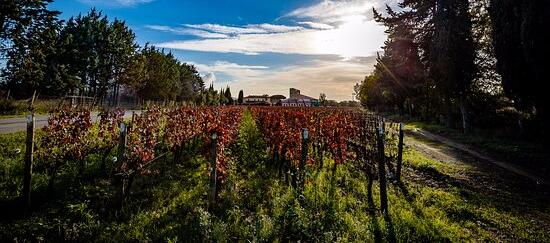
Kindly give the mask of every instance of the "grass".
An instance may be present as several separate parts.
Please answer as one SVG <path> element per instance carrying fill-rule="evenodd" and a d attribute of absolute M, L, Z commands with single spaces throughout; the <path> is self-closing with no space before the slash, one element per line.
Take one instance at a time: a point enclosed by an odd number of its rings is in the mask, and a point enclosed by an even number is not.
<path fill-rule="evenodd" d="M 385 219 L 378 210 L 378 185 L 375 181 L 372 199 L 367 195 L 367 177 L 352 163 L 338 165 L 334 171 L 332 159 L 326 158 L 323 167 L 307 165 L 307 178 L 303 192 L 288 185 L 278 174 L 266 150 L 266 145 L 250 114 L 246 113 L 240 128 L 237 140 L 227 151 L 230 165 L 227 178 L 220 190 L 217 205 L 210 209 L 207 204 L 208 176 L 206 158 L 195 155 L 193 148 L 174 165 L 170 157 L 153 165 L 158 174 L 138 177 L 129 200 L 122 209 L 114 204 L 119 187 L 98 168 L 99 156 L 89 155 L 85 177 L 76 181 L 69 167 L 64 170 L 54 193 L 39 200 L 31 213 L 14 212 L 0 220 L 0 241 L 54 241 L 140 242 L 239 241 L 272 242 L 291 241 L 338 242 L 365 242 L 398 240 L 411 242 L 512 241 L 550 241 L 550 232 L 527 215 L 523 215 L 496 202 L 486 195 L 461 184 L 440 186 L 441 180 L 455 177 L 466 169 L 441 161 L 435 161 L 408 147 L 405 151 L 404 185 L 392 182 L 389 187 L 389 217 Z M 10 151 L 23 143 L 24 133 L 0 135 L 1 167 L 5 174 L 2 183 L 0 203 L 16 200 L 19 176 L 21 155 L 11 155 Z M 35 194 L 43 194 L 45 189 L 37 186 Z"/>
<path fill-rule="evenodd" d="M 0 102 L 0 118 L 7 118 L 20 117 L 29 114 L 29 100 L 8 100 L 2 99 Z M 33 104 L 35 114 L 46 114 L 58 107 L 60 100 L 54 99 L 50 100 L 36 100 Z"/>

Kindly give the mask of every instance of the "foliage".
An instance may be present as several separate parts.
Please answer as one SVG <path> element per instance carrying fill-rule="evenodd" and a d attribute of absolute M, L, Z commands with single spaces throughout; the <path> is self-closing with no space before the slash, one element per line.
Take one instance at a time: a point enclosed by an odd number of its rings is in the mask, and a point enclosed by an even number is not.
<path fill-rule="evenodd" d="M 239 104 L 243 104 L 244 102 L 244 95 L 243 90 L 240 90 L 239 92 L 238 99 L 237 103 Z"/>
<path fill-rule="evenodd" d="M 135 115 L 132 120 L 132 124 L 128 127 L 128 141 L 123 160 L 120 165 L 119 172 L 129 175 L 134 173 L 141 174 L 148 174 L 152 172 L 146 168 L 146 167 L 150 161 L 154 159 L 156 155 L 155 151 L 158 143 L 162 135 L 162 124 L 164 121 L 163 111 L 157 108 L 152 108 L 139 115 Z"/>
<path fill-rule="evenodd" d="M 31 1 L 23 3 L 8 1 L 6 11 L 14 11 L 5 17 L 2 13 L 2 24 L 7 28 L 2 30 L 2 40 L 9 39 L 10 48 L 2 49 L 2 53 L 6 53 L 8 60 L 3 74 L 5 81 L 2 85 L 2 89 L 9 90 L 14 98 L 29 98 L 35 90 L 41 95 L 52 97 L 77 94 L 96 97 L 98 102 L 102 104 L 107 101 L 112 105 L 117 105 L 118 98 L 123 91 L 133 96 L 138 95 L 140 99 L 191 101 L 204 89 L 204 84 L 195 67 L 179 61 L 171 54 L 147 45 L 140 50 L 135 41 L 135 35 L 125 22 L 117 19 L 111 20 L 100 11 L 93 8 L 85 15 L 80 14 L 63 22 L 57 18 L 58 12 L 46 10 L 46 6 L 49 1 Z"/>
<path fill-rule="evenodd" d="M 92 122 L 89 110 L 71 110 L 67 106 L 53 113 L 48 120 L 48 125 L 43 128 L 44 135 L 38 143 L 37 157 L 38 165 L 45 170 L 46 170 L 50 177 L 50 188 L 52 187 L 59 168 L 65 165 L 69 162 L 77 162 L 82 163 L 84 157 L 88 154 L 92 141 L 87 137 L 92 126 Z"/>
<path fill-rule="evenodd" d="M 550 116 L 548 110 L 548 96 L 539 86 L 545 82 L 548 75 L 548 67 L 544 64 L 550 52 L 550 48 L 547 44 L 549 40 L 548 36 L 539 32 L 544 29 L 550 24 L 550 13 L 547 7 L 547 2 L 538 0 L 530 1 L 516 1 L 505 0 L 501 1 L 491 1 L 489 9 L 492 27 L 492 39 L 497 61 L 496 66 L 502 77 L 502 81 L 505 94 L 514 101 L 515 107 L 522 111 L 533 114 L 533 108 L 537 109 L 535 114 L 539 120 L 545 138 L 549 130 L 545 127 L 550 121 Z"/>

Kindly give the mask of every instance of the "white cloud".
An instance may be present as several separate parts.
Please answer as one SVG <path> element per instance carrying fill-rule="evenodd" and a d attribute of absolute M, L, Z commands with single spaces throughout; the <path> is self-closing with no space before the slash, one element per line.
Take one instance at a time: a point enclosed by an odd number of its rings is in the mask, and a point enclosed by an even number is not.
<path fill-rule="evenodd" d="M 255 34 L 279 33 L 296 31 L 305 29 L 303 27 L 297 26 L 276 25 L 264 23 L 265 24 L 258 24 L 242 26 L 243 27 L 235 26 L 231 26 L 215 24 L 208 24 L 187 24 L 183 26 L 187 26 L 185 27 L 201 30 L 217 33 L 229 35 Z"/>
<path fill-rule="evenodd" d="M 154 1 L 155 0 L 79 0 L 80 2 L 92 5 L 98 5 L 115 6 L 128 7 L 137 5 L 147 3 Z"/>
<path fill-rule="evenodd" d="M 216 75 L 212 72 L 210 72 L 206 73 L 206 74 L 202 76 L 203 82 L 204 80 L 205 85 L 210 85 L 208 84 L 213 83 L 217 81 L 217 79 Z"/>
<path fill-rule="evenodd" d="M 305 22 L 298 22 L 298 24 L 305 25 L 309 26 L 310 28 L 317 29 L 322 29 L 320 30 L 327 29 L 333 29 L 334 27 L 334 26 L 322 23 L 307 21 L 303 21 Z"/>
<path fill-rule="evenodd" d="M 208 23 L 202 24 L 187 24 L 182 28 L 173 28 L 166 26 L 154 26 L 157 30 L 168 31 L 179 34 L 193 35 L 201 39 L 181 40 L 175 40 L 156 44 L 158 47 L 206 52 L 237 53 L 251 55 L 256 55 L 269 52 L 274 53 L 314 55 L 338 55 L 346 58 L 370 56 L 381 49 L 386 38 L 385 28 L 374 21 L 371 17 L 373 7 L 381 8 L 386 4 L 396 6 L 397 0 L 325 0 L 317 4 L 292 11 L 280 18 L 292 18 L 297 21 L 295 26 L 267 24 L 251 24 L 243 26 L 232 26 Z"/>
<path fill-rule="evenodd" d="M 145 27 L 152 30 L 156 30 L 161 31 L 168 32 L 180 35 L 190 35 L 199 37 L 204 38 L 225 38 L 229 37 L 228 35 L 219 33 L 214 33 L 202 30 L 185 28 L 179 27 L 173 27 L 162 25 L 146 25 Z"/>
<path fill-rule="evenodd" d="M 370 19 L 372 16 L 372 11 L 373 7 L 379 10 L 385 7 L 386 4 L 392 7 L 397 7 L 398 0 L 324 0 L 318 4 L 296 9 L 280 18 L 288 18 L 290 17 L 302 19 L 311 19 L 323 22 L 324 23 L 338 23 L 343 21 L 343 18 L 351 16 L 363 16 Z"/>
<path fill-rule="evenodd" d="M 277 33 L 255 34 L 240 34 L 228 38 L 191 40 L 165 42 L 155 44 L 159 47 L 186 50 L 229 53 L 256 54 L 268 52 L 290 54 L 321 55 L 339 55 L 345 57 L 350 57 L 357 56 L 364 57 L 373 55 L 374 52 L 379 51 L 385 39 L 384 28 L 373 21 L 360 18 L 348 19 L 348 20 L 337 27 L 332 29 L 305 29 L 296 31 Z M 209 26 L 209 30 L 224 34 L 235 32 L 238 27 L 217 25 L 213 26 Z"/>
<path fill-rule="evenodd" d="M 362 80 L 372 69 L 375 62 L 375 58 L 371 57 L 358 62 L 352 62 L 333 60 L 316 60 L 298 65 L 294 65 L 282 68 L 274 69 L 261 66 L 250 66 L 237 64 L 224 61 L 217 61 L 212 65 L 194 64 L 200 72 L 223 74 L 229 76 L 230 80 L 219 81 L 215 83 L 216 89 L 229 85 L 232 90 L 243 90 L 246 95 L 253 94 L 280 94 L 288 96 L 288 91 L 291 87 L 300 89 L 303 94 L 316 97 L 321 93 L 325 93 L 329 99 L 344 100 L 350 100 L 354 85 Z"/>

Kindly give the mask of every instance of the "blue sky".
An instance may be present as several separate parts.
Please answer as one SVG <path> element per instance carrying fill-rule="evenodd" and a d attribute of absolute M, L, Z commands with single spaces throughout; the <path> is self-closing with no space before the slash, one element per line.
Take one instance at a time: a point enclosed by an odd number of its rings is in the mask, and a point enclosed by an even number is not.
<path fill-rule="evenodd" d="M 195 65 L 208 83 L 213 82 L 217 89 L 229 85 L 235 95 L 242 89 L 247 94 L 282 94 L 288 96 L 288 89 L 292 87 L 300 89 L 305 94 L 316 97 L 321 93 L 326 93 L 329 99 L 348 100 L 352 99 L 353 85 L 363 79 L 373 68 L 375 57 L 385 39 L 384 28 L 372 21 L 372 8 L 383 9 L 385 4 L 395 5 L 395 0 L 261 0 L 208 0 L 192 1 L 160 0 L 58 0 L 51 4 L 50 8 L 62 11 L 61 17 L 65 19 L 86 12 L 94 6 L 110 18 L 124 19 L 136 34 L 138 43 L 142 45 L 148 42 L 171 51 L 181 60 Z"/>

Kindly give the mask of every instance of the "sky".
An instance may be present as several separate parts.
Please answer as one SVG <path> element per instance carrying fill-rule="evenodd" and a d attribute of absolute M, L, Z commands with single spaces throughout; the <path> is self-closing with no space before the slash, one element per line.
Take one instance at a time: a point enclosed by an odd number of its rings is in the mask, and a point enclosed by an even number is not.
<path fill-rule="evenodd" d="M 148 43 L 171 51 L 179 60 L 196 66 L 208 86 L 212 82 L 217 90 L 229 86 L 234 97 L 242 89 L 245 95 L 277 94 L 289 96 L 289 88 L 296 88 L 301 90 L 303 94 L 315 97 L 324 92 L 328 99 L 341 100 L 352 100 L 353 86 L 373 70 L 377 52 L 380 52 L 386 37 L 384 28 L 372 20 L 372 7 L 382 11 L 386 5 L 395 6 L 395 0 L 208 0 L 58 0 L 51 4 L 49 8 L 61 11 L 63 19 L 87 12 L 93 7 L 100 10 L 111 19 L 117 18 L 126 21 L 136 34 L 137 42 L 141 45 Z"/>

